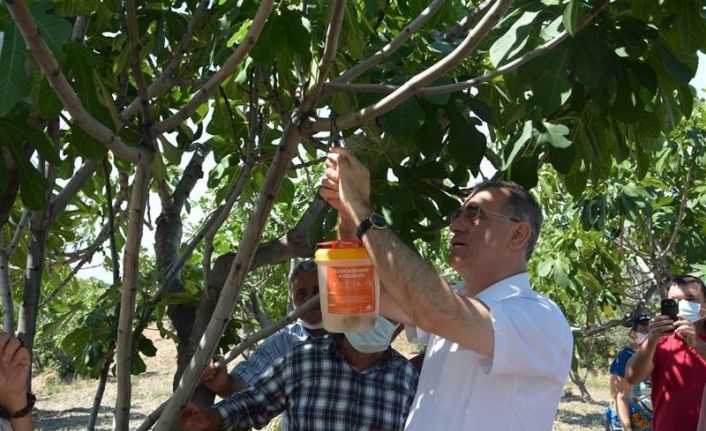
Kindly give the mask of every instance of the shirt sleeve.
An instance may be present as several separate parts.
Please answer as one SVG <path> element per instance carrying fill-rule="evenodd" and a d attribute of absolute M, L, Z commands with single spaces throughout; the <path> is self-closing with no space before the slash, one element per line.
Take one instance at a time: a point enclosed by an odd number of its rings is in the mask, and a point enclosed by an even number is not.
<path fill-rule="evenodd" d="M 529 298 L 520 297 L 509 300 L 489 301 L 487 304 L 490 309 L 494 333 L 494 356 L 481 361 L 481 365 L 488 374 L 522 373 L 527 375 L 544 376 L 552 376 L 563 374 L 567 359 L 571 357 L 573 341 L 569 326 L 557 306 L 549 301 L 544 302 Z"/>
<path fill-rule="evenodd" d="M 413 325 L 404 325 L 405 335 L 407 339 L 409 343 L 427 343 L 430 338 L 430 334 L 418 327 Z"/>
<path fill-rule="evenodd" d="M 287 365 L 290 355 L 285 355 L 275 360 L 271 367 L 267 368 L 249 387 L 214 405 L 222 419 L 222 430 L 247 430 L 252 427 L 259 428 L 263 427 L 269 423 L 271 419 L 280 414 L 286 408 L 287 392 L 287 379 L 290 372 Z"/>
<path fill-rule="evenodd" d="M 614 374 L 624 378 L 626 375 L 626 367 L 627 363 L 633 354 L 635 352 L 631 352 L 626 349 L 622 349 L 616 356 L 613 360 L 610 366 L 610 374 Z"/>
<path fill-rule="evenodd" d="M 246 384 L 250 385 L 277 359 L 283 356 L 297 344 L 293 340 L 293 336 L 286 332 L 278 332 L 265 340 L 256 350 L 249 360 L 240 362 L 229 374 L 239 376 L 244 380 Z"/>

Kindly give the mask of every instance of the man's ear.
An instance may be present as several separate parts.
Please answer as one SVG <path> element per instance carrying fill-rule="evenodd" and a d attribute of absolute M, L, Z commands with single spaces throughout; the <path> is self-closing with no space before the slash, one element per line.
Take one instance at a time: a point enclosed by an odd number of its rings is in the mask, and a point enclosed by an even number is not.
<path fill-rule="evenodd" d="M 519 250 L 523 249 L 529 240 L 531 233 L 531 229 L 530 224 L 524 221 L 514 222 L 515 226 L 512 235 L 510 239 L 509 245 L 512 250 Z"/>

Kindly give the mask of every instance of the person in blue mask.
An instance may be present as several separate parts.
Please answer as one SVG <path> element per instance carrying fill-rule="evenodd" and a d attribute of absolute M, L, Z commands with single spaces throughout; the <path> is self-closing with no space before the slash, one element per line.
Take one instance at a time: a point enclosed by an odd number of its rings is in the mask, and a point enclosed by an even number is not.
<path fill-rule="evenodd" d="M 389 345 L 399 325 L 380 316 L 374 329 L 366 332 L 350 332 L 322 337 L 296 347 L 275 361 L 250 386 L 209 408 L 191 402 L 182 410 L 178 426 L 187 431 L 205 431 L 225 429 L 245 430 L 252 427 L 261 428 L 281 412 L 286 412 L 283 430 L 329 431 L 402 430 L 414 397 L 419 373 L 410 362 Z"/>

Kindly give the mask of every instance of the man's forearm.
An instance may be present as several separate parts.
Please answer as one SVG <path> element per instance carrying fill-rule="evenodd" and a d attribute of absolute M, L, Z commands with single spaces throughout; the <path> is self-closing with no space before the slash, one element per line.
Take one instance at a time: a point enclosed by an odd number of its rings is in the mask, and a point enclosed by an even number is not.
<path fill-rule="evenodd" d="M 357 240 L 357 226 L 351 218 L 346 215 L 342 216 L 340 212 L 338 218 L 337 231 L 339 240 Z"/>
<path fill-rule="evenodd" d="M 648 340 L 641 345 L 629 361 L 626 367 L 626 380 L 631 384 L 637 384 L 646 378 L 651 373 L 653 365 L 652 362 L 657 345 L 657 341 Z"/>
<path fill-rule="evenodd" d="M 0 395 L 0 405 L 10 412 L 13 413 L 24 409 L 28 404 L 28 395 L 24 392 L 20 392 L 16 393 L 8 393 Z M 33 419 L 30 412 L 27 415 L 20 418 L 12 419 L 10 421 L 13 431 L 31 431 L 33 428 Z"/>
<path fill-rule="evenodd" d="M 381 230 L 370 229 L 363 237 L 382 283 L 386 291 L 403 312 L 416 324 L 420 323 L 419 316 L 443 309 L 440 305 L 444 300 L 443 290 L 447 290 L 447 295 L 454 295 L 451 289 L 432 267 L 415 253 L 405 244 L 389 229 Z"/>

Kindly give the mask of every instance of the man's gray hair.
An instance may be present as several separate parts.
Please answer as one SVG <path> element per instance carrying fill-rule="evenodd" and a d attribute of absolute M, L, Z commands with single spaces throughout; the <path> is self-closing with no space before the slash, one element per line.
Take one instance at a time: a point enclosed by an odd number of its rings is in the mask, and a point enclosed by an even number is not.
<path fill-rule="evenodd" d="M 290 288 L 293 284 L 295 279 L 304 274 L 308 274 L 317 273 L 317 265 L 315 261 L 311 259 L 307 259 L 299 262 L 297 264 L 290 274 L 289 280 Z"/>
<path fill-rule="evenodd" d="M 476 185 L 471 189 L 470 196 L 484 189 L 498 188 L 507 190 L 511 193 L 506 199 L 503 207 L 503 211 L 507 211 L 512 216 L 528 223 L 531 228 L 531 233 L 524 250 L 524 255 L 525 261 L 529 260 L 537 243 L 543 221 L 543 217 L 542 210 L 539 204 L 530 193 L 521 186 L 514 182 L 508 181 L 495 181 L 489 180 Z"/>

